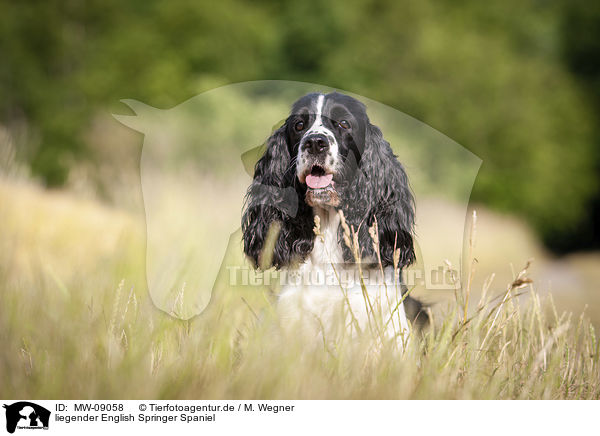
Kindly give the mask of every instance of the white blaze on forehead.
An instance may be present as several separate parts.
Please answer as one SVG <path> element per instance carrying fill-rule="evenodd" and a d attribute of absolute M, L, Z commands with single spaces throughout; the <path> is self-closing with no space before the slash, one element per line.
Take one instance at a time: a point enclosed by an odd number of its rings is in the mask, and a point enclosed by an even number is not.
<path fill-rule="evenodd" d="M 326 97 L 322 94 L 320 94 L 317 101 L 317 106 L 316 108 L 317 112 L 316 114 L 315 125 L 318 121 L 322 126 L 322 111 L 324 103 L 324 98 Z"/>
<path fill-rule="evenodd" d="M 312 126 L 308 130 L 305 134 L 305 136 L 310 134 L 321 133 L 325 134 L 329 133 L 333 137 L 332 132 L 323 125 L 322 112 L 323 109 L 325 96 L 321 93 L 318 97 L 316 105 L 316 114 L 315 119 Z"/>

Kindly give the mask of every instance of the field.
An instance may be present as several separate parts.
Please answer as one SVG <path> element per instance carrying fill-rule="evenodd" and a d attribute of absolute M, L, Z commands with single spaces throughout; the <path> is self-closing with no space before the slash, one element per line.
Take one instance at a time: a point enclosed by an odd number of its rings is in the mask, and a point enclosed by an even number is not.
<path fill-rule="evenodd" d="M 48 191 L 23 178 L 5 177 L 0 183 L 0 377 L 2 398 L 89 399 L 179 399 L 188 398 L 317 399 L 321 398 L 380 399 L 600 399 L 599 339 L 595 330 L 600 314 L 596 285 L 597 257 L 588 255 L 557 261 L 545 254 L 525 226 L 514 220 L 480 209 L 473 255 L 477 260 L 471 287 L 440 295 L 414 290 L 433 306 L 434 328 L 413 339 L 404 353 L 399 353 L 391 344 L 366 337 L 357 342 L 341 341 L 334 347 L 306 347 L 300 340 L 284 336 L 272 311 L 272 295 L 243 287 L 217 286 L 207 309 L 201 315 L 182 321 L 156 308 L 148 295 L 145 270 L 146 237 L 144 215 L 138 206 L 118 208 L 73 191 Z M 573 277 L 572 289 L 558 281 L 552 293 L 543 284 L 547 274 L 568 271 L 563 277 Z M 237 201 L 223 202 L 223 213 L 239 213 Z M 430 207 L 442 208 L 449 217 L 454 212 L 451 205 L 433 202 Z M 244 188 L 233 186 L 220 191 L 234 197 Z M 170 296 L 174 313 L 184 297 Z M 466 294 L 471 298 L 467 317 L 464 312 Z M 526 260 L 533 255 L 537 259 L 525 270 Z"/>

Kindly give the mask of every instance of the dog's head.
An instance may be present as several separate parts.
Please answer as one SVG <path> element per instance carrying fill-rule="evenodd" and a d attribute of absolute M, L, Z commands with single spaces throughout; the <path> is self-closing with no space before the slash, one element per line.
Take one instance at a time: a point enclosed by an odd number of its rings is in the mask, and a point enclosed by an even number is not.
<path fill-rule="evenodd" d="M 414 259 L 412 235 L 414 220 L 414 204 L 405 172 L 377 127 L 370 123 L 364 104 L 353 98 L 339 93 L 322 94 L 312 93 L 297 100 L 284 124 L 269 138 L 265 152 L 255 166 L 254 179 L 248 191 L 242 223 L 245 253 L 258 265 L 268 231 L 276 221 L 281 227 L 273 248 L 272 264 L 277 267 L 285 266 L 293 260 L 305 258 L 313 246 L 314 208 L 342 210 L 348 223 L 358 231 L 360 244 L 366 257 L 374 255 L 368 229 L 377 219 L 379 229 L 380 253 L 384 267 L 392 263 L 394 248 L 401 248 L 400 266 L 409 265 Z M 291 208 L 286 204 L 292 197 L 297 207 Z M 350 260 L 351 256 L 344 246 L 345 256 Z"/>

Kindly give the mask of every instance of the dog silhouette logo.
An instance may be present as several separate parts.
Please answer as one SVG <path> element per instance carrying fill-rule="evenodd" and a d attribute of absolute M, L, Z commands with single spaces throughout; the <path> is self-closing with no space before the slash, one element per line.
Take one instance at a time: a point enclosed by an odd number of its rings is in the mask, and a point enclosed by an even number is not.
<path fill-rule="evenodd" d="M 6 410 L 6 428 L 9 433 L 14 433 L 17 428 L 22 429 L 48 429 L 50 416 L 51 412 L 43 407 L 31 402 L 22 401 L 7 405 L 2 405 Z"/>
<path fill-rule="evenodd" d="M 122 124 L 144 135 L 140 158 L 140 178 L 146 224 L 146 278 L 150 296 L 156 307 L 173 316 L 187 320 L 203 312 L 209 305 L 214 290 L 232 285 L 231 272 L 248 266 L 241 249 L 241 213 L 246 191 L 253 179 L 256 163 L 265 152 L 267 139 L 284 123 L 293 100 L 312 92 L 327 93 L 335 90 L 321 85 L 297 82 L 268 80 L 233 84 L 207 91 L 171 108 L 159 109 L 129 98 L 121 101 L 131 110 L 129 115 L 112 115 Z M 459 285 L 464 243 L 464 232 L 471 192 L 482 161 L 479 157 L 431 127 L 397 110 L 362 96 L 344 92 L 367 105 L 370 119 L 382 128 L 407 172 L 416 201 L 416 222 L 418 230 L 419 262 L 412 276 L 407 276 L 407 286 L 423 284 L 428 289 L 454 289 Z M 283 214 L 295 217 L 300 205 L 295 187 L 282 187 L 276 180 L 256 188 L 261 191 L 255 194 Z M 448 265 L 457 269 L 456 276 L 446 280 Z M 291 170 L 295 157 L 283 163 Z"/>

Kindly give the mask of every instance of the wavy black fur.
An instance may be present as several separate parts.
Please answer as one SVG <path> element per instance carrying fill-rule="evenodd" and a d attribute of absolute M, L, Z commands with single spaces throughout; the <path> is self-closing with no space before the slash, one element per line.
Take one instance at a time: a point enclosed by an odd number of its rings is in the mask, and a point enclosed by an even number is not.
<path fill-rule="evenodd" d="M 359 245 L 362 250 L 362 257 L 376 258 L 368 230 L 376 218 L 378 224 L 381 262 L 384 267 L 393 265 L 394 249 L 400 249 L 399 267 L 402 268 L 415 262 L 415 255 L 413 243 L 414 215 L 414 201 L 404 169 L 393 153 L 389 143 L 385 141 L 379 128 L 367 122 L 367 128 L 364 152 L 362 153 L 355 176 L 347 185 L 342 196 L 343 202 L 341 206 L 347 221 L 359 234 Z M 343 243 L 346 261 L 351 259 L 351 253 Z M 342 230 L 340 229 L 340 241 L 342 236 Z"/>
<path fill-rule="evenodd" d="M 312 208 L 304 202 L 305 188 L 297 180 L 287 140 L 287 124 L 276 130 L 267 142 L 265 154 L 256 163 L 253 181 L 247 192 L 242 222 L 244 251 L 258 268 L 261 264 L 260 259 L 269 229 L 274 222 L 280 223 L 281 227 L 273 252 L 272 265 L 279 269 L 289 265 L 294 261 L 303 261 L 313 248 L 314 235 L 313 230 L 314 224 Z M 289 200 L 285 194 L 285 188 L 291 188 L 298 194 L 296 213 L 289 213 Z"/>

